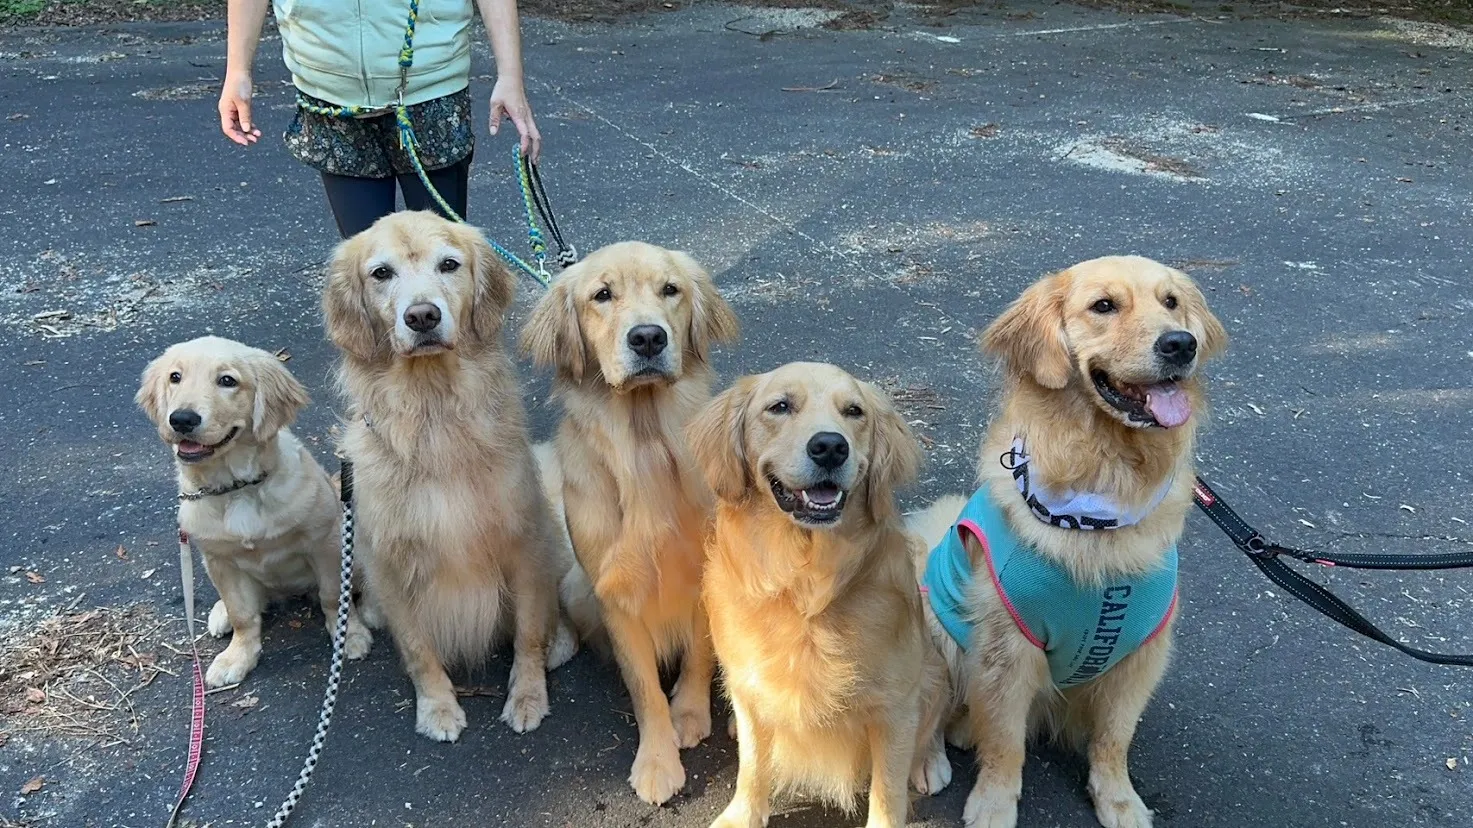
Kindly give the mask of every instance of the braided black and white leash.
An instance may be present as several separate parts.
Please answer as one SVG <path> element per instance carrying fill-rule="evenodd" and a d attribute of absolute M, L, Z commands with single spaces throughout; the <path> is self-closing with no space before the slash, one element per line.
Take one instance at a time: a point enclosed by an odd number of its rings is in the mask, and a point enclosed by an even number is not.
<path fill-rule="evenodd" d="M 267 828 L 282 828 L 298 804 L 311 779 L 321 755 L 335 707 L 342 673 L 352 586 L 354 526 L 353 473 L 351 461 L 344 459 L 341 463 L 340 477 L 342 510 L 341 535 L 341 555 L 339 601 L 333 635 L 333 646 L 328 680 L 322 704 L 319 722 L 302 769 L 289 794 L 267 824 Z"/>

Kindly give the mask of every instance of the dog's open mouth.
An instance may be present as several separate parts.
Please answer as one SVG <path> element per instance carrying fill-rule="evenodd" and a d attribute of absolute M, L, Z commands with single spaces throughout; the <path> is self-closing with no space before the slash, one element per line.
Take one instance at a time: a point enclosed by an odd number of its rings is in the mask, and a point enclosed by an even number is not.
<path fill-rule="evenodd" d="M 1098 393 L 1109 405 L 1125 414 L 1131 423 L 1150 427 L 1173 428 L 1184 424 L 1191 416 L 1191 402 L 1179 378 L 1170 378 L 1150 384 L 1133 384 L 1115 381 L 1104 371 L 1096 368 L 1091 370 L 1091 377 Z"/>
<path fill-rule="evenodd" d="M 211 456 L 220 448 L 228 443 L 236 436 L 241 428 L 235 427 L 228 432 L 225 438 L 214 444 L 208 445 L 186 439 L 182 440 L 175 445 L 176 455 L 180 460 L 187 462 L 197 462 Z"/>
<path fill-rule="evenodd" d="M 801 524 L 817 526 L 832 524 L 840 518 L 848 493 L 831 482 L 822 482 L 803 489 L 790 489 L 775 477 L 769 476 L 768 481 L 776 501 L 780 508 Z"/>

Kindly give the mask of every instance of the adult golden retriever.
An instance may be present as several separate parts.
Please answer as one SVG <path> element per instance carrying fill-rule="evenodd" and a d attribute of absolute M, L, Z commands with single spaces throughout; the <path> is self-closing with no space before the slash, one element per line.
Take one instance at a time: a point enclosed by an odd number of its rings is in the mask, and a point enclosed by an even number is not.
<path fill-rule="evenodd" d="M 894 503 L 894 488 L 915 478 L 923 458 L 919 446 L 885 394 L 830 365 L 795 362 L 763 375 L 743 378 L 716 398 L 689 427 L 691 446 L 718 500 L 703 589 L 715 649 L 736 717 L 740 763 L 735 796 L 712 828 L 759 828 L 767 823 L 773 795 L 785 791 L 811 795 L 850 810 L 864 781 L 869 780 L 868 826 L 903 826 L 908 812 L 907 777 L 923 792 L 937 792 L 949 782 L 951 770 L 935 731 L 946 700 L 945 667 L 927 633 L 911 561 L 920 541 L 905 531 Z"/>
<path fill-rule="evenodd" d="M 1146 828 L 1153 818 L 1128 779 L 1127 756 L 1137 722 L 1167 667 L 1176 610 L 1175 546 L 1192 500 L 1194 436 L 1205 402 L 1199 367 L 1226 347 L 1226 333 L 1187 274 L 1141 257 L 1106 257 L 1078 264 L 1029 287 L 983 334 L 983 349 L 1000 358 L 1005 379 L 1001 406 L 982 443 L 978 465 L 980 491 L 971 499 L 947 497 L 912 519 L 933 552 L 917 560 L 928 593 L 927 618 L 951 668 L 966 716 L 953 731 L 953 740 L 976 746 L 981 773 L 964 809 L 968 828 L 1010 828 L 1015 825 L 1030 715 L 1087 747 L 1090 789 L 1099 821 L 1109 828 Z M 1090 625 L 1081 633 L 1056 617 L 1075 609 Z M 1029 618 L 1032 604 L 1049 604 L 1044 621 Z M 992 516 L 992 530 L 978 530 L 972 515 Z M 1020 571 L 1004 554 L 1036 568 Z M 958 549 L 956 563 L 944 560 L 947 549 Z M 948 564 L 963 574 L 949 579 Z"/>
<path fill-rule="evenodd" d="M 425 212 L 398 212 L 337 247 L 322 300 L 328 336 L 343 354 L 339 379 L 355 413 L 345 428 L 341 446 L 355 465 L 358 522 L 369 595 L 383 613 L 417 693 L 417 731 L 433 740 L 455 741 L 467 723 L 446 672 L 447 664 L 476 665 L 484 659 L 510 616 L 515 653 L 502 718 L 517 733 L 535 729 L 549 711 L 545 673 L 570 657 L 577 646 L 558 618 L 557 583 L 566 568 L 565 547 L 539 483 L 514 366 L 500 341 L 503 316 L 514 295 L 514 281 L 478 230 Z"/>
<path fill-rule="evenodd" d="M 335 627 L 339 595 L 339 500 L 327 474 L 287 427 L 310 400 L 305 389 L 273 354 L 228 339 L 208 336 L 173 345 L 144 369 L 136 400 L 173 452 L 178 479 L 180 528 L 189 534 L 220 597 L 209 614 L 208 629 L 216 638 L 232 632 L 230 644 L 211 663 L 205 679 L 212 688 L 241 682 L 257 664 L 261 649 L 261 613 L 270 599 L 317 592 L 330 634 Z M 350 606 L 345 643 L 346 657 L 359 660 L 368 654 L 373 637 Z"/>
<path fill-rule="evenodd" d="M 542 479 L 552 501 L 562 506 L 578 563 L 565 582 L 564 596 L 584 638 L 603 622 L 633 703 L 640 739 L 629 781 L 640 798 L 653 804 L 664 803 L 684 786 L 685 776 L 678 750 L 699 744 L 711 731 L 710 688 L 714 665 L 700 594 L 703 537 L 712 506 L 711 495 L 689 455 L 683 430 L 710 396 L 709 346 L 737 338 L 738 321 L 704 269 L 688 255 L 636 241 L 605 246 L 562 274 L 539 303 L 523 330 L 522 344 L 539 365 L 556 368 L 555 392 L 565 411 Z M 668 702 L 660 684 L 659 664 L 684 653 L 680 677 Z"/>

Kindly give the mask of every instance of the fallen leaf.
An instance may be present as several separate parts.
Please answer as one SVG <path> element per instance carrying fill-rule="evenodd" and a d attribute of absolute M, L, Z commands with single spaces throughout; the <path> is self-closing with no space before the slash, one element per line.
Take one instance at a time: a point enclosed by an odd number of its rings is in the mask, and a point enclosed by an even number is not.
<path fill-rule="evenodd" d="M 973 127 L 970 131 L 971 138 L 992 138 L 997 136 L 1000 132 L 1000 128 L 995 122 Z"/>
<path fill-rule="evenodd" d="M 176 196 L 162 199 L 160 203 L 166 204 L 171 203 L 185 202 L 194 200 L 192 196 Z"/>
<path fill-rule="evenodd" d="M 121 560 L 127 560 L 127 552 L 125 548 L 122 544 L 119 544 L 115 550 L 114 553 L 117 558 Z"/>
<path fill-rule="evenodd" d="M 836 88 L 838 84 L 837 78 L 832 81 L 821 86 L 811 87 L 800 86 L 794 87 L 781 87 L 782 91 L 787 92 L 815 92 L 831 90 Z"/>
<path fill-rule="evenodd" d="M 46 360 L 31 360 L 22 364 L 27 367 L 34 367 L 41 366 L 46 364 Z"/>
<path fill-rule="evenodd" d="M 1445 763 L 1446 767 L 1450 770 L 1456 770 L 1458 766 L 1458 759 L 1450 757 L 1446 759 Z"/>
<path fill-rule="evenodd" d="M 303 627 L 303 623 L 298 619 L 290 619 L 288 622 L 289 627 L 293 629 L 300 629 Z"/>
<path fill-rule="evenodd" d="M 1401 504 L 1399 509 L 1415 514 L 1415 510 L 1412 506 L 1405 504 Z"/>
<path fill-rule="evenodd" d="M 1262 408 L 1254 403 L 1247 403 L 1248 407 L 1254 411 L 1257 415 L 1263 416 L 1264 412 Z"/>
<path fill-rule="evenodd" d="M 155 226 L 158 221 L 151 219 L 134 220 L 135 227 L 140 227 Z"/>
<path fill-rule="evenodd" d="M 20 789 L 21 795 L 29 795 L 40 791 L 44 786 L 46 781 L 44 776 L 36 776 L 24 784 Z"/>
<path fill-rule="evenodd" d="M 247 695 L 232 703 L 232 707 L 245 710 L 251 709 L 258 705 L 260 700 L 258 696 Z"/>
<path fill-rule="evenodd" d="M 141 573 L 141 579 L 147 579 L 151 578 L 153 574 L 157 571 L 154 567 L 146 570 Z"/>
<path fill-rule="evenodd" d="M 33 571 L 27 571 L 25 574 L 28 581 L 33 584 L 39 584 L 44 583 L 46 579 L 38 573 Z"/>
<path fill-rule="evenodd" d="M 23 113 L 15 113 L 8 116 L 7 119 L 9 121 L 18 121 L 23 120 L 28 118 L 29 116 Z"/>
<path fill-rule="evenodd" d="M 293 357 L 285 347 L 284 347 L 277 350 L 273 355 L 281 362 L 287 362 Z"/>
<path fill-rule="evenodd" d="M 27 688 L 25 696 L 28 702 L 34 704 L 41 704 L 46 702 L 47 696 L 45 692 L 38 688 Z"/>
<path fill-rule="evenodd" d="M 1239 286 L 1240 293 L 1245 296 L 1249 296 L 1253 295 L 1253 289 L 1249 285 L 1243 284 Z"/>
<path fill-rule="evenodd" d="M 1413 179 L 1406 177 L 1397 177 L 1396 181 L 1403 183 L 1413 183 Z"/>

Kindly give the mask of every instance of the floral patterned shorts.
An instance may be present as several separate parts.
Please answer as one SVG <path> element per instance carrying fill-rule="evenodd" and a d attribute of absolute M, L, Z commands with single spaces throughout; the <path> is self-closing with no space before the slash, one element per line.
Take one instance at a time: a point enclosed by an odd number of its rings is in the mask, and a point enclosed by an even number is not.
<path fill-rule="evenodd" d="M 289 152 L 297 159 L 323 173 L 364 178 L 384 178 L 413 173 L 413 166 L 400 144 L 398 127 L 392 114 L 361 118 L 340 118 L 314 113 L 298 108 L 294 119 L 285 131 L 284 139 Z M 408 111 L 418 145 L 421 164 L 429 171 L 454 165 L 471 155 L 475 144 L 471 116 L 471 96 L 468 88 L 455 93 L 410 106 Z M 304 96 L 310 102 L 325 106 L 331 103 Z"/>

